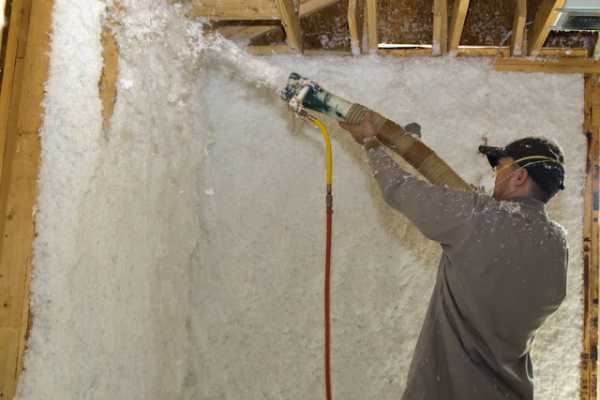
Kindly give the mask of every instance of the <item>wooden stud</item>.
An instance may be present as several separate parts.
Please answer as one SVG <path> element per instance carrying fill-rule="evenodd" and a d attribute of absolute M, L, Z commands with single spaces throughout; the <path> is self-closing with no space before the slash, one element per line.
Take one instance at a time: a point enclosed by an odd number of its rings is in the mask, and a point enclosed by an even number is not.
<path fill-rule="evenodd" d="M 366 0 L 366 15 L 368 34 L 369 52 L 376 52 L 378 48 L 379 40 L 378 36 L 377 15 L 377 0 Z"/>
<path fill-rule="evenodd" d="M 600 60 L 600 33 L 598 33 L 596 42 L 594 48 L 593 57 L 598 60 L 599 58 Z"/>
<path fill-rule="evenodd" d="M 584 265 L 584 295 L 583 350 L 581 364 L 581 384 L 580 399 L 585 400 L 597 400 L 598 322 L 598 307 L 600 267 L 600 225 L 598 221 L 600 214 L 600 85 L 600 74 L 585 75 L 585 88 L 584 109 L 585 113 L 584 132 L 588 137 L 587 168 L 584 203 L 583 251 Z"/>
<path fill-rule="evenodd" d="M 351 40 L 351 48 L 353 54 L 358 55 L 361 53 L 362 29 L 362 24 L 359 17 L 359 12 L 361 8 L 362 4 L 362 0 L 349 0 L 348 11 L 347 15 L 350 34 Z"/>
<path fill-rule="evenodd" d="M 283 27 L 286 33 L 286 35 L 288 46 L 298 52 L 302 52 L 302 38 L 298 13 L 294 6 L 292 0 L 276 0 Z"/>
<path fill-rule="evenodd" d="M 9 29 L 9 38 L 6 50 L 10 52 L 4 64 L 11 71 L 3 75 L 0 105 L 9 112 L 0 114 L 0 137 L 3 148 L 2 168 L 0 174 L 0 374 L 0 398 L 10 399 L 14 396 L 17 380 L 23 366 L 23 357 L 29 324 L 29 290 L 34 232 L 34 206 L 37 196 L 37 183 L 40 153 L 40 139 L 38 133 L 43 117 L 42 103 L 48 71 L 49 36 L 53 4 L 53 0 L 14 0 L 12 4 L 13 9 Z"/>
<path fill-rule="evenodd" d="M 455 0 L 454 5 L 451 22 L 449 36 L 449 52 L 452 54 L 456 54 L 459 46 L 469 5 L 469 0 Z"/>
<path fill-rule="evenodd" d="M 443 55 L 447 53 L 448 41 L 448 11 L 447 0 L 434 0 L 433 11 L 433 41 L 432 39 L 433 49 L 432 54 L 435 56 Z"/>
<path fill-rule="evenodd" d="M 544 44 L 558 16 L 560 8 L 564 6 L 566 0 L 544 0 L 539 7 L 535 16 L 533 27 L 529 33 L 528 42 L 529 49 L 529 54 L 533 56 L 537 56 Z"/>
<path fill-rule="evenodd" d="M 523 55 L 523 49 L 524 41 L 525 29 L 527 14 L 527 0 L 515 0 L 515 10 L 513 26 L 512 30 L 511 53 L 514 56 L 519 56 Z"/>

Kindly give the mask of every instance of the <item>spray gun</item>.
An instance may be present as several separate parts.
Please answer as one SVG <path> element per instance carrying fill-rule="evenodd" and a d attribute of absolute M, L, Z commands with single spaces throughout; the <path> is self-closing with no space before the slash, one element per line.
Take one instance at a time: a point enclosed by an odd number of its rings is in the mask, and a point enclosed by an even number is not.
<path fill-rule="evenodd" d="M 308 111 L 326 115 L 340 121 L 351 124 L 360 124 L 368 115 L 378 131 L 377 136 L 382 143 L 401 156 L 430 182 L 437 185 L 446 185 L 453 188 L 466 191 L 473 191 L 472 187 L 467 183 L 427 146 L 420 139 L 420 125 L 413 123 L 404 127 L 362 105 L 341 98 L 327 91 L 315 82 L 296 73 L 291 73 L 287 84 L 280 94 L 282 98 L 297 115 L 304 117 L 311 117 Z"/>

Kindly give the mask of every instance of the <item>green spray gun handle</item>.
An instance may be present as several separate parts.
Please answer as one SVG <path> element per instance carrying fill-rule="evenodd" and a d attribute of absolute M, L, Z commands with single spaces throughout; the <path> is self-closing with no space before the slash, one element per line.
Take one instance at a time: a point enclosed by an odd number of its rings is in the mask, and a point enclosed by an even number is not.
<path fill-rule="evenodd" d="M 330 116 L 340 121 L 345 121 L 353 103 L 336 96 L 320 87 L 317 83 L 296 73 L 291 73 L 288 80 L 286 87 L 280 92 L 282 99 L 286 101 L 292 110 L 297 113 L 305 111 L 312 111 Z"/>

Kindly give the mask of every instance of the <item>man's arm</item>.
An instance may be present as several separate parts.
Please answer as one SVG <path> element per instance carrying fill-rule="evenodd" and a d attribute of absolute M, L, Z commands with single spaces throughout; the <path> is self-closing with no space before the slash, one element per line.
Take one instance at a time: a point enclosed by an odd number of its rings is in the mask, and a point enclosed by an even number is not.
<path fill-rule="evenodd" d="M 371 168 L 383 194 L 385 201 L 393 208 L 403 213 L 427 238 L 439 242 L 443 245 L 451 245 L 462 239 L 469 227 L 468 222 L 473 215 L 480 197 L 477 193 L 460 191 L 441 186 L 436 186 L 418 179 L 413 175 L 403 170 L 385 151 L 375 138 L 364 141 Z"/>

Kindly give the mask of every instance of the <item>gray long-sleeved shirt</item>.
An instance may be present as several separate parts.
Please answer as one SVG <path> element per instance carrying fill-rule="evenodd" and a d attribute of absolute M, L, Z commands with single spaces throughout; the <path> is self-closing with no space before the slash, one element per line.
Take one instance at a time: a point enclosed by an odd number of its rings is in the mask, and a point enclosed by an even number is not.
<path fill-rule="evenodd" d="M 533 376 L 530 349 L 536 331 L 550 314 L 558 308 L 566 294 L 568 249 L 563 228 L 548 218 L 543 202 L 530 198 L 519 198 L 508 201 L 498 201 L 488 195 L 459 191 L 427 183 L 401 169 L 381 146 L 367 151 L 371 167 L 388 204 L 405 215 L 428 238 L 441 244 L 443 250 L 433 293 L 411 364 L 403 400 L 456 400 L 533 399 Z"/>

